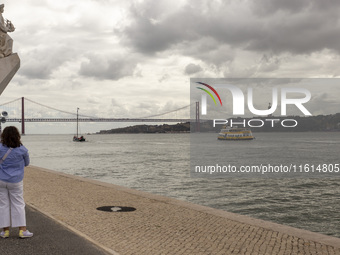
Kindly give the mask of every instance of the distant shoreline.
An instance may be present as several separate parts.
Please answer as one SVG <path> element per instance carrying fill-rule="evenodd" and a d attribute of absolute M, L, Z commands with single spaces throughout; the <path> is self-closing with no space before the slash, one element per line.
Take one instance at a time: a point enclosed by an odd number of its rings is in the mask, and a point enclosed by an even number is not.
<path fill-rule="evenodd" d="M 280 123 L 284 117 L 257 117 L 256 120 L 263 120 L 264 125 L 261 127 L 250 127 L 253 132 L 340 132 L 340 113 L 330 115 L 322 115 L 306 117 L 294 116 L 287 116 L 287 118 L 296 120 L 298 124 L 295 128 L 285 128 L 276 123 L 274 128 L 270 126 L 271 122 L 265 121 L 266 118 L 275 119 Z M 190 131 L 195 132 L 196 128 L 196 123 L 185 122 L 187 123 L 179 123 L 171 125 L 166 124 L 156 125 L 138 125 L 112 129 L 110 130 L 102 130 L 94 134 L 116 134 L 161 133 L 190 133 Z M 200 123 L 200 132 L 219 132 L 222 127 L 222 125 L 213 126 L 212 120 L 208 120 L 208 121 Z M 239 117 L 233 120 L 235 121 L 247 123 L 252 118 L 241 118 Z"/>
<path fill-rule="evenodd" d="M 172 125 L 165 124 L 161 125 L 138 125 L 119 128 L 108 130 L 100 130 L 102 131 L 95 133 L 98 134 L 123 134 L 127 133 L 131 134 L 146 133 L 190 133 L 190 124 L 191 123 L 188 122 L 184 123 L 179 123 Z"/>

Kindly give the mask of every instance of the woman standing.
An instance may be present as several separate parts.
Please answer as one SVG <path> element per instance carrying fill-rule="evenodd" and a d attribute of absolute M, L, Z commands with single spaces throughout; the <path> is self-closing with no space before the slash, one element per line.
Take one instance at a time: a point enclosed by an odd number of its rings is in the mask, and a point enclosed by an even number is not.
<path fill-rule="evenodd" d="M 9 126 L 4 129 L 1 135 L 0 154 L 0 228 L 4 229 L 0 232 L 0 237 L 5 238 L 9 238 L 9 227 L 19 227 L 19 238 L 25 238 L 32 237 L 34 233 L 30 233 L 26 228 L 25 203 L 23 197 L 23 187 L 24 167 L 28 165 L 30 161 L 28 151 L 25 146 L 22 146 L 20 133 L 17 128 L 13 126 Z"/>

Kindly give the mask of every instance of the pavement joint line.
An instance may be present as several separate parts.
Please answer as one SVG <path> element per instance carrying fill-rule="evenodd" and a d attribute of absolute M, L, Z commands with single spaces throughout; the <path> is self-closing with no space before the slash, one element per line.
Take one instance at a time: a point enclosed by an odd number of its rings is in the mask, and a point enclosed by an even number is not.
<path fill-rule="evenodd" d="M 336 248 L 340 248 L 340 238 L 325 235 L 318 233 L 292 227 L 267 221 L 259 219 L 253 218 L 249 216 L 242 215 L 208 207 L 191 203 L 189 202 L 154 194 L 132 189 L 125 187 L 113 184 L 87 178 L 64 173 L 40 167 L 32 166 L 38 170 L 66 177 L 67 178 L 75 179 L 79 181 L 88 182 L 96 185 L 113 188 L 119 191 L 129 193 L 129 194 L 154 200 L 167 204 L 175 205 L 223 218 L 268 230 L 276 232 L 280 234 L 286 234 L 290 236 L 300 238 L 318 243 L 321 245 L 328 245 Z M 61 222 L 53 217 L 48 216 L 59 222 Z M 38 211 L 42 211 L 40 209 L 35 207 Z M 74 232 L 79 233 L 76 229 Z M 71 227 L 66 224 L 69 229 Z M 114 253 L 112 254 L 116 255 L 119 253 Z M 63 222 L 61 224 L 65 225 Z"/>
<path fill-rule="evenodd" d="M 114 255 L 120 255 L 120 254 L 109 248 L 103 245 L 89 237 L 80 231 L 71 226 L 66 223 L 62 222 L 62 221 L 57 219 L 50 214 L 44 211 L 32 204 L 28 202 L 26 202 L 27 205 L 35 210 L 36 210 L 43 214 L 49 218 L 63 226 L 73 232 L 79 236 L 80 236 L 93 244 L 103 250 L 109 254 Z"/>

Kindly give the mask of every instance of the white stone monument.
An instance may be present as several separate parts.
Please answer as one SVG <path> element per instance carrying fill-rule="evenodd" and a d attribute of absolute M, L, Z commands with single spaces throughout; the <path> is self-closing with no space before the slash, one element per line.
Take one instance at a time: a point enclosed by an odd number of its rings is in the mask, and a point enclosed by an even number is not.
<path fill-rule="evenodd" d="M 13 40 L 7 33 L 12 32 L 16 29 L 15 28 L 11 21 L 4 19 L 2 15 L 4 11 L 4 4 L 0 4 L 0 96 L 4 90 L 17 71 L 20 67 L 20 60 L 17 54 L 12 52 Z"/>

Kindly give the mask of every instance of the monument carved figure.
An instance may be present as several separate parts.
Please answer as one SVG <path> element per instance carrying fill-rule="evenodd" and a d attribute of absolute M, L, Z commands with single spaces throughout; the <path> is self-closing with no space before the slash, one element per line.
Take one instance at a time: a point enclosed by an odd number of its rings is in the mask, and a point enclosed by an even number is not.
<path fill-rule="evenodd" d="M 16 29 L 15 28 L 11 21 L 3 19 L 2 13 L 4 12 L 4 4 L 1 4 L 0 7 L 0 58 L 8 56 L 12 54 L 12 48 L 13 42 L 12 38 L 8 35 L 8 32 L 12 32 Z"/>
<path fill-rule="evenodd" d="M 4 19 L 2 15 L 4 11 L 4 4 L 0 4 L 0 96 L 4 90 L 9 83 L 20 67 L 20 59 L 18 54 L 12 52 L 13 40 L 7 33 L 12 32 L 16 29 L 15 28 L 11 21 Z"/>

